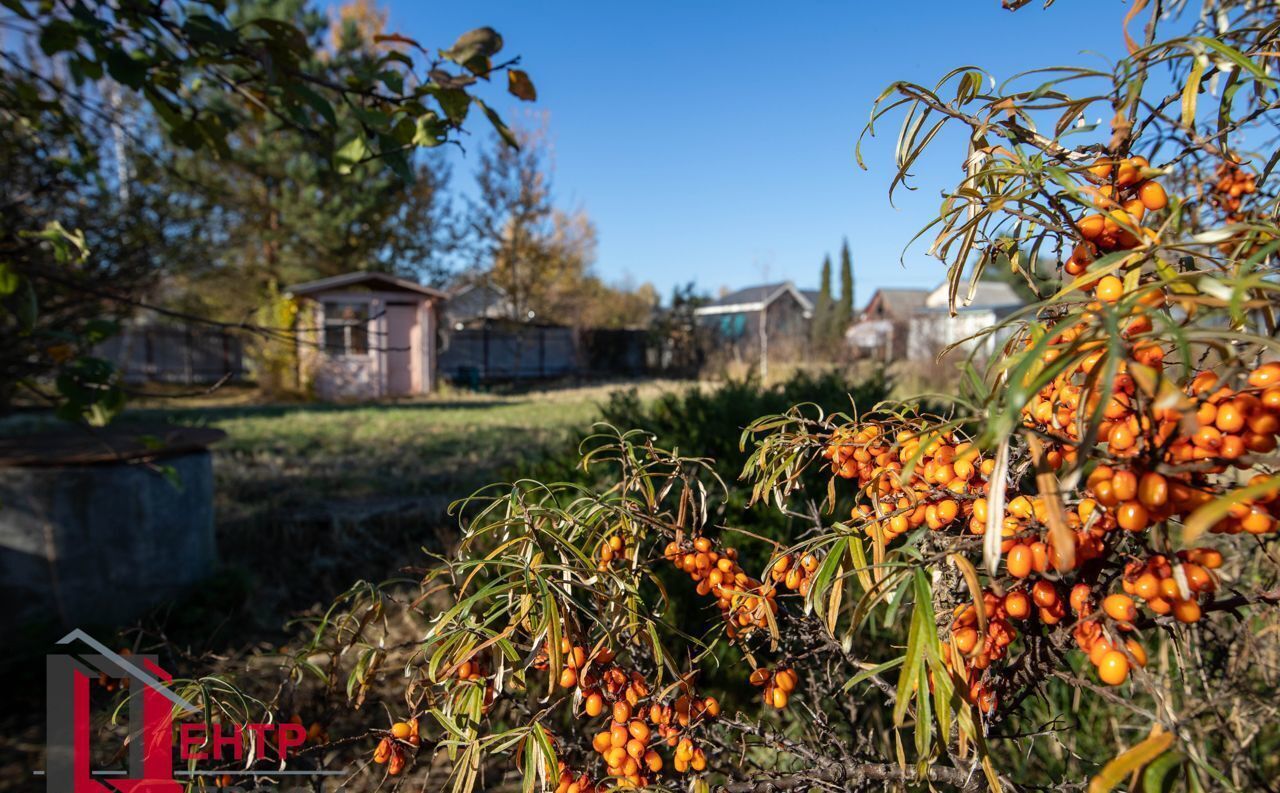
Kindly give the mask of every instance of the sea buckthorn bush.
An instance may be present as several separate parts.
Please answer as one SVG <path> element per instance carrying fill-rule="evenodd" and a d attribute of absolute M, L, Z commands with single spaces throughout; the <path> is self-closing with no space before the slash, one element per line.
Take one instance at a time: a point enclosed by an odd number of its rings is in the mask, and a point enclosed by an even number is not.
<path fill-rule="evenodd" d="M 343 601 L 344 619 L 324 621 L 309 652 L 327 648 L 331 681 L 349 657 L 347 692 L 359 705 L 374 682 L 395 683 L 388 724 L 372 727 L 367 750 L 395 786 L 418 770 L 448 774 L 454 791 L 510 785 L 568 793 L 634 788 L 743 791 L 892 789 L 1269 790 L 1280 771 L 1278 573 L 1280 374 L 1277 321 L 1275 148 L 1280 90 L 1274 72 L 1280 24 L 1264 4 L 1208 1 L 1202 11 L 1138 3 L 1122 23 L 1127 55 L 1109 68 L 1044 68 L 1001 84 L 976 69 L 956 69 L 931 88 L 896 82 L 877 101 L 869 128 L 900 118 L 894 188 L 959 131 L 963 174 L 925 229 L 946 268 L 955 305 L 996 266 L 1024 278 L 1038 299 L 987 331 L 997 354 L 966 359 L 957 392 L 925 402 L 856 401 L 837 413 L 809 403 L 754 419 L 739 434 L 750 505 L 789 517 L 784 531 L 762 536 L 724 509 L 729 473 L 639 429 L 603 427 L 581 445 L 582 478 L 573 482 L 522 481 L 486 489 L 457 504 L 464 531 L 456 549 L 421 572 L 421 593 L 400 608 L 416 632 L 398 644 L 388 643 L 387 595 L 376 587 Z M 747 558 L 743 543 L 765 544 L 768 559 Z M 813 477 L 826 483 L 814 509 Z"/>

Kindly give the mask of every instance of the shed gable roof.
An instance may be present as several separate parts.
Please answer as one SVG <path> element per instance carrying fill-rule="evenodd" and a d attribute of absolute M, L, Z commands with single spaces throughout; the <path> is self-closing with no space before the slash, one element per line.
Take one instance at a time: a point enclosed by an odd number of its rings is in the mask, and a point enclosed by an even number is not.
<path fill-rule="evenodd" d="M 409 291 L 433 298 L 443 299 L 447 296 L 442 291 L 385 273 L 368 271 L 357 271 L 349 273 L 310 281 L 287 287 L 285 291 L 295 296 L 314 296 L 325 292 L 336 291 L 356 286 L 367 286 L 398 291 Z"/>

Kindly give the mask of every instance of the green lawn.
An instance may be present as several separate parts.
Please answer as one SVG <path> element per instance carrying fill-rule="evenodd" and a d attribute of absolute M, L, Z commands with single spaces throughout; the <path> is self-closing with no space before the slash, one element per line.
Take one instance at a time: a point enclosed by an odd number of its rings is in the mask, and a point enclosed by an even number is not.
<path fill-rule="evenodd" d="M 207 604 L 186 602 L 174 614 L 203 615 L 208 608 L 249 615 L 266 631 L 277 630 L 287 614 L 327 601 L 360 578 L 380 580 L 426 562 L 421 550 L 441 551 L 455 538 L 455 519 L 444 514 L 451 503 L 511 474 L 518 465 L 561 450 L 600 416 L 599 407 L 620 384 L 503 395 L 456 393 L 382 404 L 263 404 L 251 390 L 224 389 L 209 397 L 138 400 L 118 421 L 160 422 L 217 427 L 228 435 L 214 446 L 215 510 L 221 571 L 212 581 Z M 0 432 L 18 434 L 50 425 L 48 417 L 29 415 L 0 423 Z M 642 397 L 650 398 L 685 384 L 659 381 L 637 384 Z M 179 630 L 167 617 L 157 619 L 169 631 Z"/>
<path fill-rule="evenodd" d="M 331 515 L 356 519 L 388 510 L 439 511 L 452 501 L 508 472 L 516 464 L 559 448 L 578 431 L 589 427 L 614 385 L 505 395 L 455 394 L 407 402 L 365 405 L 250 405 L 131 409 L 126 417 L 213 426 L 229 433 L 215 448 L 219 524 L 272 523 L 293 519 L 311 521 Z M 671 383 L 646 383 L 640 391 L 651 396 L 676 385 Z"/>

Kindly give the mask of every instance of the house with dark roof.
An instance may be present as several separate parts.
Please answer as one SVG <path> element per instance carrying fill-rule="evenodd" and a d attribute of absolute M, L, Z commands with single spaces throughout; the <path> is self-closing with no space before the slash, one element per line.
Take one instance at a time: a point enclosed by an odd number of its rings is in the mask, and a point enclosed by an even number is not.
<path fill-rule="evenodd" d="M 1023 300 L 1007 283 L 993 281 L 980 281 L 975 285 L 966 282 L 959 285 L 954 313 L 949 303 L 949 284 L 944 282 L 931 290 L 914 288 L 890 288 L 877 290 L 844 335 L 855 356 L 890 362 L 898 360 L 931 361 L 943 350 L 954 345 L 973 351 L 980 344 L 979 353 L 992 354 L 1003 338 L 997 334 L 978 335 L 1023 306 Z"/>
<path fill-rule="evenodd" d="M 856 356 L 885 361 L 897 360 L 907 357 L 911 316 L 925 305 L 930 292 L 925 289 L 901 288 L 877 289 L 866 306 L 857 316 L 856 320 L 845 332 L 845 340 Z"/>
<path fill-rule="evenodd" d="M 699 326 L 711 334 L 716 343 L 744 355 L 758 355 L 765 344 L 776 349 L 791 347 L 799 352 L 807 343 L 817 293 L 800 290 L 790 281 L 748 287 L 732 292 L 693 310 Z"/>
<path fill-rule="evenodd" d="M 360 271 L 289 286 L 285 292 L 298 302 L 298 348 L 302 379 L 323 399 L 366 399 L 424 394 L 434 390 L 437 367 L 436 337 L 440 306 L 447 296 L 439 290 L 385 273 Z"/>
<path fill-rule="evenodd" d="M 459 282 L 448 289 L 448 302 L 442 307 L 442 328 L 458 330 L 468 327 L 477 326 L 487 320 L 516 319 L 514 306 L 511 300 L 503 290 L 483 279 L 476 279 Z"/>

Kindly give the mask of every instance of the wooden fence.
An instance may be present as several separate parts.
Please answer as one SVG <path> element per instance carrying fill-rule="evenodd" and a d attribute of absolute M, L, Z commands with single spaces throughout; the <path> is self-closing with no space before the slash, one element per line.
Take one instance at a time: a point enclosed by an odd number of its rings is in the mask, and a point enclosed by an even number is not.
<path fill-rule="evenodd" d="M 128 383 L 155 382 L 185 384 L 209 384 L 225 379 L 236 381 L 245 377 L 245 362 L 241 341 L 229 333 L 201 326 L 157 324 L 127 326 L 116 336 L 109 339 L 97 348 L 96 355 L 112 362 Z"/>
<path fill-rule="evenodd" d="M 589 377 L 645 374 L 647 332 L 635 330 L 577 329 L 560 326 L 508 325 L 487 322 L 479 327 L 447 332 L 441 340 L 438 371 L 442 378 L 464 385 L 486 382 L 543 379 L 574 376 Z"/>

